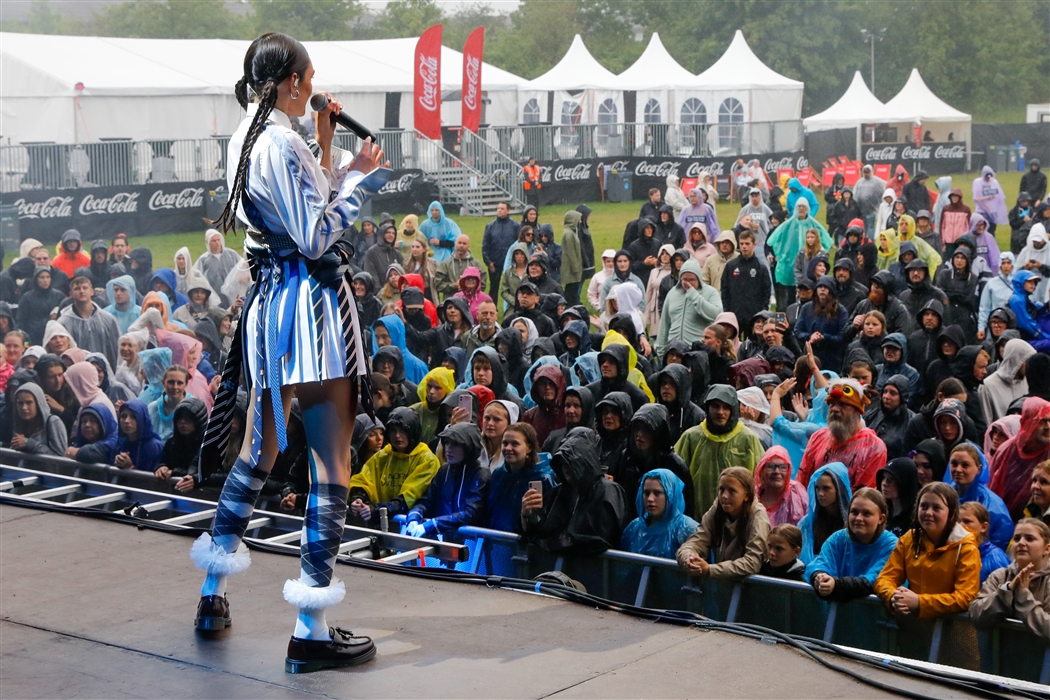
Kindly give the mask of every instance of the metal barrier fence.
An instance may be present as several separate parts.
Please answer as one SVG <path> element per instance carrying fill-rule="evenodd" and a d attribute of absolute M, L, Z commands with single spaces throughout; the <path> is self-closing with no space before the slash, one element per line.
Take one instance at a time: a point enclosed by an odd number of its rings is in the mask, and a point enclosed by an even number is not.
<path fill-rule="evenodd" d="M 637 123 L 503 126 L 482 128 L 477 136 L 465 134 L 463 162 L 499 182 L 499 175 L 531 155 L 542 161 L 635 156 L 702 157 L 776 153 L 802 150 L 804 139 L 801 121 L 712 124 L 665 124 Z M 28 143 L 0 146 L 0 194 L 22 190 L 48 190 L 170 182 L 195 182 L 222 179 L 226 177 L 228 135 L 203 139 L 152 139 L 148 140 L 112 139 L 78 144 Z M 391 129 L 376 132 L 377 139 L 395 170 L 417 168 L 433 174 L 442 166 L 433 156 L 434 149 L 413 130 Z M 349 132 L 338 133 L 334 144 L 348 150 L 357 150 L 358 138 Z M 495 161 L 479 140 L 510 158 Z"/>
<path fill-rule="evenodd" d="M 470 560 L 456 567 L 480 574 L 512 576 L 529 579 L 547 571 L 560 571 L 584 584 L 589 592 L 616 601 L 649 608 L 687 610 L 721 621 L 758 624 L 775 630 L 878 653 L 907 656 L 900 648 L 902 639 L 914 647 L 914 639 L 904 639 L 895 619 L 887 614 L 883 602 L 874 596 L 844 604 L 824 601 L 805 583 L 755 576 L 736 581 L 702 580 L 686 575 L 676 561 L 615 550 L 593 557 L 559 557 L 527 544 L 516 534 L 475 527 L 462 527 L 458 539 L 470 547 Z M 1050 646 L 1036 637 L 1019 621 L 1010 620 L 993 628 L 977 630 L 982 671 L 1045 684 L 1050 683 Z M 966 614 L 936 620 L 923 661 L 945 663 L 941 648 L 957 626 L 973 629 Z"/>
<path fill-rule="evenodd" d="M 805 141 L 801 121 L 743 123 L 702 124 L 615 123 L 609 124 L 492 126 L 481 129 L 479 135 L 497 149 L 520 163 L 530 156 L 544 162 L 561 160 L 633 156 L 696 157 L 755 155 L 802 150 Z"/>

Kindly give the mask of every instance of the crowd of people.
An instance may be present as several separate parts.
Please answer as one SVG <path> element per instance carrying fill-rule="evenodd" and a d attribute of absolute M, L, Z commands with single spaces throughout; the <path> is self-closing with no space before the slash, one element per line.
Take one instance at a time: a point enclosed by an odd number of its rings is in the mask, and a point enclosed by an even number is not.
<path fill-rule="evenodd" d="M 722 579 L 758 574 L 807 581 L 822 598 L 843 602 L 875 593 L 921 643 L 930 619 L 968 610 L 977 625 L 1020 618 L 1039 636 L 1050 640 L 1050 242 L 1045 177 L 1034 160 L 1013 206 L 988 166 L 972 183 L 972 210 L 949 179 L 899 171 L 885 183 L 866 165 L 853 188 L 838 178 L 821 199 L 796 178 L 776 188 L 761 173 L 733 186 L 742 201 L 722 200 L 710 176 L 686 194 L 673 174 L 626 225 L 620 249 L 595 250 L 586 204 L 549 219 L 531 204 L 518 219 L 502 203 L 478 247 L 434 201 L 423 218 L 364 217 L 342 236 L 353 248 L 353 295 L 371 363 L 372 415 L 362 409 L 354 430 L 348 520 L 370 527 L 403 514 L 409 535 L 453 537 L 463 524 L 517 532 L 549 552 L 585 556 L 616 548 L 676 560 L 690 575 Z M 210 229 L 199 257 L 182 247 L 168 266 L 154 270 L 151 251 L 122 235 L 85 247 L 73 229 L 53 249 L 29 239 L 1 278 L 0 443 L 11 449 L 145 471 L 183 491 L 219 492 L 226 473 L 203 473 L 197 459 L 207 420 L 252 282 L 250 263 Z M 302 513 L 308 486 L 302 419 L 293 403 L 286 444 L 262 492 L 275 508 Z M 237 405 L 226 468 L 233 464 L 245 428 L 246 392 Z M 976 649 L 961 632 L 945 653 L 962 665 L 974 666 Z M 1000 250 L 994 233 L 1008 227 L 1011 250 Z M 719 229 L 718 210 L 732 209 L 733 227 Z"/>

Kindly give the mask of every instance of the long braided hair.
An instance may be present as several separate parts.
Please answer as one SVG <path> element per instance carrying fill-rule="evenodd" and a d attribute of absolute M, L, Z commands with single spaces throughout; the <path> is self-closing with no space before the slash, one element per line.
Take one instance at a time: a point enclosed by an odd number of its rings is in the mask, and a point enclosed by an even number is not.
<path fill-rule="evenodd" d="M 235 96 L 241 107 L 246 109 L 253 96 L 257 100 L 258 108 L 245 138 L 239 158 L 235 177 L 226 206 L 218 218 L 211 223 L 225 233 L 236 227 L 236 212 L 245 190 L 251 152 L 277 102 L 279 84 L 290 77 L 294 73 L 303 78 L 310 65 L 310 58 L 305 48 L 300 42 L 285 34 L 271 32 L 258 36 L 249 47 L 244 59 L 243 75 L 235 84 Z"/>

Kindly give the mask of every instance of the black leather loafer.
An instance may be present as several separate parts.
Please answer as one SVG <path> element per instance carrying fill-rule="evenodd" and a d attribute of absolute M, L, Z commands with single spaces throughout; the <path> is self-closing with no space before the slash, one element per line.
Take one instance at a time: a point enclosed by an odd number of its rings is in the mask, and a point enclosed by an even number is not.
<path fill-rule="evenodd" d="M 199 631 L 220 631 L 231 626 L 232 621 L 228 601 L 225 596 L 201 596 L 195 620 L 195 628 Z"/>
<path fill-rule="evenodd" d="M 352 632 L 336 627 L 329 629 L 332 640 L 306 640 L 292 637 L 289 643 L 285 666 L 286 672 L 295 674 L 315 672 L 320 670 L 353 666 L 369 661 L 376 656 L 376 648 L 372 640 L 365 636 L 354 636 Z"/>

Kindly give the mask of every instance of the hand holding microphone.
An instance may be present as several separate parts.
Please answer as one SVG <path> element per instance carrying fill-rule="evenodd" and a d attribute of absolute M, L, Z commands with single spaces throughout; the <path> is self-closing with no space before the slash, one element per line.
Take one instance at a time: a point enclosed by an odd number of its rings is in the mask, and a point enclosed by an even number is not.
<path fill-rule="evenodd" d="M 339 124 L 356 135 L 363 140 L 371 138 L 374 144 L 377 140 L 372 132 L 348 115 L 341 112 L 341 105 L 335 102 L 336 111 L 330 112 L 330 121 L 334 124 Z M 331 101 L 329 97 L 326 93 L 318 93 L 311 96 L 310 103 L 311 108 L 318 112 L 325 110 L 329 105 Z"/>
<path fill-rule="evenodd" d="M 351 166 L 351 170 L 356 170 L 366 174 L 379 167 L 389 167 L 389 162 L 384 162 L 384 153 L 375 142 L 375 136 L 365 127 L 348 115 L 341 112 L 342 104 L 332 100 L 327 93 L 316 93 L 310 99 L 310 107 L 318 112 L 318 142 L 323 143 L 322 138 L 327 136 L 327 143 L 331 142 L 332 133 L 324 134 L 324 132 L 334 128 L 335 124 L 339 124 L 351 131 L 365 141 Z M 323 113 L 329 114 L 329 124 L 324 124 Z"/>

